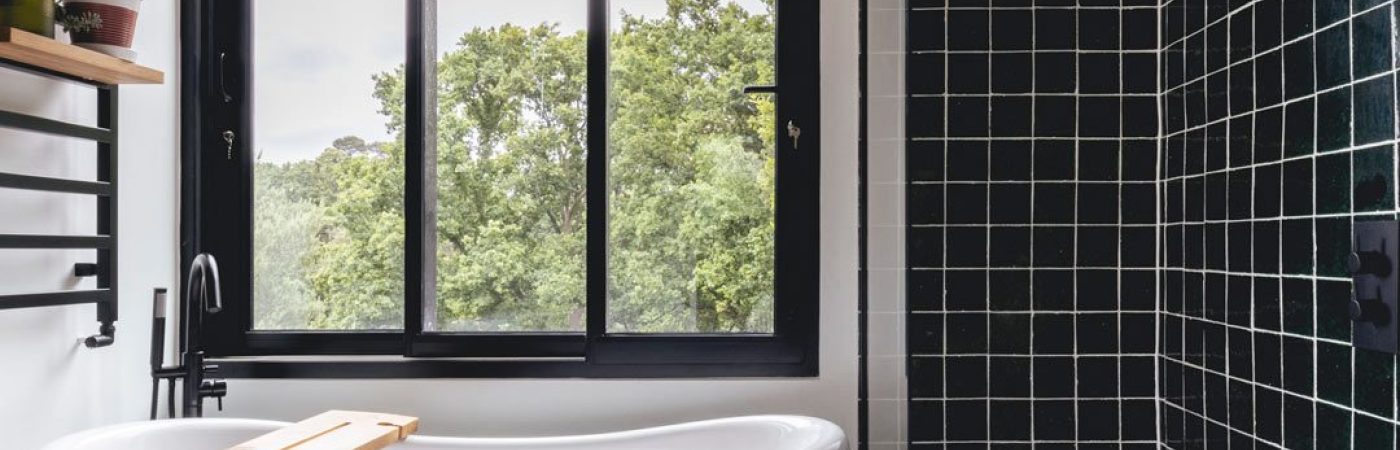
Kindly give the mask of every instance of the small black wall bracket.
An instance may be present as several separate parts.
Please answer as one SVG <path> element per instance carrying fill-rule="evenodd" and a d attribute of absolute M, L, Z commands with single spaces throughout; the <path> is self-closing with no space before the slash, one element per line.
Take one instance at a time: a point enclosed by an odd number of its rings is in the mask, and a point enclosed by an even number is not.
<path fill-rule="evenodd" d="M 77 263 L 74 266 L 73 276 L 81 278 L 98 276 L 100 273 L 100 266 L 94 263 Z"/>
<path fill-rule="evenodd" d="M 1400 321 L 1397 316 L 1400 310 L 1400 272 L 1397 268 L 1397 257 L 1400 253 L 1400 222 L 1393 221 L 1355 222 L 1353 229 L 1353 250 L 1348 261 L 1348 268 L 1353 278 L 1353 292 L 1349 309 L 1353 325 L 1353 343 L 1356 347 L 1397 354 L 1397 344 L 1400 339 Z"/>

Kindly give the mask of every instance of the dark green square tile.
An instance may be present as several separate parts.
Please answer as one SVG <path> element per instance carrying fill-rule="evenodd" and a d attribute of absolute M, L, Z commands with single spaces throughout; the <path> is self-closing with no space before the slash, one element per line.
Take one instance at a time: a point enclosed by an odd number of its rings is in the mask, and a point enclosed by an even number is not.
<path fill-rule="evenodd" d="M 1350 72 L 1351 56 L 1349 41 L 1351 37 L 1350 32 L 1350 27 L 1344 24 L 1321 31 L 1316 35 L 1316 54 L 1317 86 L 1319 90 L 1327 89 L 1347 83 L 1351 80 Z M 1329 3 L 1337 3 L 1334 1 L 1323 1 L 1318 4 Z"/>
<path fill-rule="evenodd" d="M 1351 253 L 1352 239 L 1350 217 L 1327 217 L 1317 219 L 1316 224 L 1317 270 L 1319 276 L 1340 277 L 1348 277 L 1347 259 Z"/>
<path fill-rule="evenodd" d="M 1355 212 L 1390 210 L 1394 208 L 1394 151 L 1392 145 L 1383 145 L 1359 150 L 1352 154 L 1353 174 L 1353 207 Z"/>
<path fill-rule="evenodd" d="M 1271 442 L 1282 442 L 1283 398 L 1286 394 L 1276 390 L 1261 387 L 1255 387 L 1255 401 L 1256 433 L 1259 438 Z"/>
<path fill-rule="evenodd" d="M 1317 157 L 1316 165 L 1316 183 L 1315 200 L 1318 214 L 1345 213 L 1351 212 L 1351 159 L 1349 154 L 1343 153 L 1336 153 Z"/>
<path fill-rule="evenodd" d="M 943 401 L 923 400 L 909 401 L 908 412 L 909 432 L 908 437 L 912 440 L 939 440 L 943 439 L 944 420 L 945 410 Z M 936 448 L 944 448 L 940 446 Z"/>
<path fill-rule="evenodd" d="M 1253 411 L 1254 401 L 1253 397 L 1254 391 L 1252 385 L 1239 381 L 1230 381 L 1228 389 L 1228 397 L 1230 414 L 1228 423 L 1231 427 L 1244 432 L 1252 433 L 1254 422 Z"/>
<path fill-rule="evenodd" d="M 1351 130 L 1351 88 L 1347 87 L 1321 94 L 1318 98 L 1317 125 L 1317 148 L 1319 152 L 1342 149 L 1350 146 Z"/>
<path fill-rule="evenodd" d="M 969 313 L 965 314 L 948 314 L 946 318 L 947 334 L 951 337 L 956 335 L 957 339 L 949 338 L 946 343 L 946 351 L 951 354 L 985 354 L 988 348 L 987 325 L 987 315 L 983 313 Z"/>
<path fill-rule="evenodd" d="M 1320 29 L 1339 21 L 1347 17 L 1350 11 L 1350 3 L 1346 0 L 1317 0 L 1315 3 L 1316 8 L 1315 13 L 1315 18 L 1316 28 Z"/>
<path fill-rule="evenodd" d="M 1313 0 L 1287 0 L 1282 3 L 1284 3 L 1283 13 L 1284 17 L 1283 24 L 1283 31 L 1285 36 L 1285 40 L 1293 39 L 1313 31 Z"/>
<path fill-rule="evenodd" d="M 1316 404 L 1309 400 L 1290 395 L 1285 397 L 1284 408 L 1284 444 L 1286 448 L 1308 450 L 1316 448 L 1314 441 L 1314 420 Z"/>
<path fill-rule="evenodd" d="M 1393 81 L 1391 77 L 1386 76 L 1355 85 L 1354 96 L 1355 105 L 1353 114 L 1354 140 L 1355 145 L 1361 145 L 1388 140 L 1394 137 L 1395 116 L 1394 111 L 1394 97 Z"/>
<path fill-rule="evenodd" d="M 1324 342 L 1317 342 L 1317 390 L 1319 398 L 1341 405 L 1348 406 L 1352 405 L 1352 349 L 1348 346 Z M 1319 419 L 1319 430 L 1335 430 L 1336 428 L 1321 426 L 1321 413 Z"/>
<path fill-rule="evenodd" d="M 1375 449 L 1390 448 L 1394 443 L 1394 427 L 1391 423 L 1357 413 L 1354 417 L 1355 425 L 1353 449 Z"/>
<path fill-rule="evenodd" d="M 989 317 L 990 327 L 990 351 L 994 353 L 1017 354 L 1030 354 L 1030 314 L 993 314 Z"/>
<path fill-rule="evenodd" d="M 1283 221 L 1281 250 L 1284 273 L 1294 275 L 1312 275 L 1314 267 L 1313 260 L 1314 256 L 1312 219 L 1290 219 Z"/>
<path fill-rule="evenodd" d="M 1284 388 L 1291 392 L 1309 397 L 1313 394 L 1314 384 L 1314 341 L 1302 338 L 1286 337 L 1283 342 L 1283 374 Z"/>
<path fill-rule="evenodd" d="M 1282 176 L 1283 202 L 1283 214 L 1289 216 L 1311 215 L 1313 211 L 1314 184 L 1313 159 L 1309 158 L 1289 160 L 1284 163 Z"/>
<path fill-rule="evenodd" d="M 1355 353 L 1354 387 L 1355 391 L 1355 406 L 1359 409 L 1382 417 L 1393 418 L 1395 356 L 1391 354 L 1363 349 L 1358 349 Z"/>
<path fill-rule="evenodd" d="M 1352 441 L 1351 420 L 1353 415 L 1350 411 L 1326 404 L 1320 403 L 1316 406 L 1317 422 L 1317 449 L 1348 449 Z"/>
<path fill-rule="evenodd" d="M 1387 8 L 1379 8 L 1353 19 L 1352 24 L 1352 37 L 1353 67 L 1354 77 L 1358 79 L 1367 77 L 1390 69 L 1392 64 L 1391 45 L 1392 37 L 1391 15 Z"/>
<path fill-rule="evenodd" d="M 1364 11 L 1382 3 L 1386 3 L 1386 0 L 1353 0 L 1352 11 L 1359 12 Z"/>
<path fill-rule="evenodd" d="M 1311 336 L 1313 332 L 1313 303 L 1313 281 L 1308 279 L 1286 278 L 1282 280 L 1282 302 L 1284 330 L 1289 333 L 1306 336 Z"/>
<path fill-rule="evenodd" d="M 1309 95 L 1315 92 L 1315 60 L 1314 41 L 1310 36 L 1287 45 L 1284 50 L 1284 77 L 1285 99 L 1294 99 Z"/>
<path fill-rule="evenodd" d="M 1352 322 L 1350 318 L 1349 305 L 1352 298 L 1351 281 L 1317 280 L 1317 309 L 1318 337 L 1347 342 L 1352 342 Z"/>
<path fill-rule="evenodd" d="M 1285 127 L 1284 132 L 1285 156 L 1292 157 L 1312 154 L 1315 149 L 1315 111 L 1314 100 L 1310 98 L 1289 104 L 1285 108 Z"/>

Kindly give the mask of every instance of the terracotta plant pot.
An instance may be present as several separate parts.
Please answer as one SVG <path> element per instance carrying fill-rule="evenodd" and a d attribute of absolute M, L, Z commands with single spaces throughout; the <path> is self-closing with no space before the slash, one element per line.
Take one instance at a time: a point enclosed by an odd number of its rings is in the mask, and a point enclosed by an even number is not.
<path fill-rule="evenodd" d="M 135 59 L 136 55 L 131 49 L 137 17 L 141 0 L 65 0 L 64 11 L 68 16 L 94 14 L 101 19 L 100 26 L 90 30 L 72 30 L 70 33 L 73 44 L 130 61 Z"/>

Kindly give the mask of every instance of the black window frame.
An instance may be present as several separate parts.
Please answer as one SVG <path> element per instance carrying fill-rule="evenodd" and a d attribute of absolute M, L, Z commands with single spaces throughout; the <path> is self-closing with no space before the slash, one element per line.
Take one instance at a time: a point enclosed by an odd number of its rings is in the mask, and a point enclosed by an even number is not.
<path fill-rule="evenodd" d="M 775 130 L 784 130 L 788 123 L 801 124 L 800 150 L 786 133 L 777 133 L 774 332 L 770 334 L 644 334 L 606 333 L 607 269 L 607 214 L 589 214 L 587 233 L 587 324 L 585 333 L 422 333 L 422 305 L 430 288 L 435 252 L 425 251 L 436 231 L 425 216 L 434 182 L 424 169 L 433 144 L 431 88 L 435 51 L 425 38 L 435 26 L 435 0 L 402 0 L 407 8 L 405 128 L 405 329 L 401 331 L 260 331 L 252 329 L 252 157 L 246 143 L 251 141 L 250 65 L 252 0 L 182 0 L 182 189 L 181 262 L 185 268 L 199 252 L 215 254 L 222 268 L 224 311 L 203 315 L 202 350 L 222 365 L 222 376 L 261 378 L 297 377 L 372 378 L 417 377 L 805 377 L 818 375 L 820 115 L 817 2 L 802 0 L 776 0 L 776 84 L 745 89 L 776 96 Z M 607 212 L 608 190 L 591 188 L 607 181 L 607 151 L 608 0 L 580 0 L 588 3 L 588 208 Z M 225 160 L 224 130 L 235 131 L 234 161 Z"/>

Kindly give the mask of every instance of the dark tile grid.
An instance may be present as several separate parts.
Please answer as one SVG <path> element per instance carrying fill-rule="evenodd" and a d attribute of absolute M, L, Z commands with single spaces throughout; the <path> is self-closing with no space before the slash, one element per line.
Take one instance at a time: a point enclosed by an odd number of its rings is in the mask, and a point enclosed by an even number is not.
<path fill-rule="evenodd" d="M 1157 5 L 1155 0 L 1119 1 L 992 1 L 911 1 L 908 19 L 907 190 L 909 289 L 909 436 L 914 448 L 1156 448 L 1155 372 L 1157 198 Z"/>
<path fill-rule="evenodd" d="M 1347 310 L 1351 286 L 1344 269 L 1353 221 L 1391 218 L 1396 214 L 1393 25 L 1396 12 L 1390 0 L 1170 0 L 1162 6 L 1164 159 L 1161 176 L 1164 188 L 1161 382 L 1163 443 L 1170 448 L 1395 448 L 1395 357 L 1352 348 Z"/>

